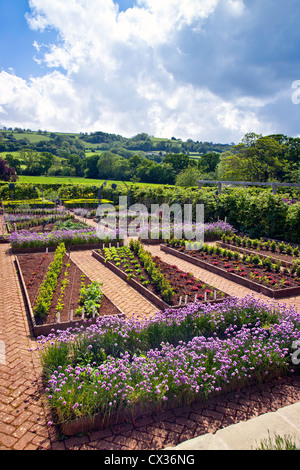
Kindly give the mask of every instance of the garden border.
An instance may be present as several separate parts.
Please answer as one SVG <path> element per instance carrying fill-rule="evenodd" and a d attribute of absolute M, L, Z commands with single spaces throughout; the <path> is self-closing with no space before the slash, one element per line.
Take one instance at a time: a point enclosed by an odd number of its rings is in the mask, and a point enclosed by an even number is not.
<path fill-rule="evenodd" d="M 103 246 L 108 247 L 109 245 L 114 246 L 118 246 L 116 245 L 123 246 L 125 242 L 121 240 L 117 242 L 107 242 L 95 244 L 86 244 L 70 245 L 64 242 L 67 250 L 67 252 L 73 251 L 88 250 L 103 248 Z M 46 251 L 48 247 L 49 252 L 55 251 L 58 245 L 48 245 L 50 246 L 27 247 L 18 249 L 11 247 L 13 253 L 16 254 L 37 253 Z"/>
<path fill-rule="evenodd" d="M 178 257 L 199 267 L 205 269 L 226 279 L 237 283 L 256 292 L 263 294 L 267 296 L 275 299 L 295 296 L 300 294 L 300 287 L 296 287 L 277 290 L 274 290 L 247 279 L 245 279 L 233 273 L 229 273 L 225 270 L 216 266 L 210 264 L 198 259 L 195 259 L 191 256 L 181 252 L 166 245 L 161 245 L 160 248 L 163 251 L 174 256 Z"/>
<path fill-rule="evenodd" d="M 126 273 L 125 273 L 112 263 L 109 261 L 105 261 L 105 258 L 99 253 L 94 250 L 92 252 L 92 256 L 117 275 L 150 301 L 156 306 L 162 310 L 169 309 L 176 309 L 183 308 L 184 306 L 190 304 L 184 304 L 172 306 L 167 303 L 161 299 L 135 280 L 131 278 L 128 279 Z M 225 296 L 223 299 L 215 300 L 209 300 L 200 303 L 214 304 L 222 302 L 231 296 L 224 292 Z"/>
<path fill-rule="evenodd" d="M 35 337 L 41 336 L 45 336 L 49 334 L 54 331 L 61 330 L 62 331 L 75 326 L 75 325 L 94 324 L 96 323 L 98 317 L 92 318 L 83 318 L 85 319 L 77 318 L 73 319 L 73 321 L 40 325 L 37 325 L 35 319 L 31 303 L 27 289 L 22 272 L 19 261 L 17 256 L 15 256 L 15 262 L 19 276 L 21 287 L 24 293 L 26 304 L 28 309 L 33 330 Z M 115 306 L 120 313 L 115 316 L 125 317 L 125 315 L 116 305 Z M 102 295 L 112 302 L 104 293 Z M 76 264 L 73 260 L 71 261 Z"/>

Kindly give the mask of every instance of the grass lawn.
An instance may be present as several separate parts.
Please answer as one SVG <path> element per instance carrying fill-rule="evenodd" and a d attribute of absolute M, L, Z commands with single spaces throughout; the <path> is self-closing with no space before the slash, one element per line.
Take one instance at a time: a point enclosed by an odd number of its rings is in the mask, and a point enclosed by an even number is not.
<path fill-rule="evenodd" d="M 92 185 L 98 187 L 106 180 L 94 179 L 89 179 L 78 177 L 58 177 L 36 176 L 32 176 L 20 175 L 19 178 L 18 183 L 22 183 L 33 184 L 37 185 L 38 184 L 71 184 L 71 183 L 75 185 L 79 184 Z M 135 183 L 135 185 L 142 186 L 151 186 L 155 187 L 160 185 L 144 183 Z M 109 180 L 106 184 L 111 184 L 113 183 L 123 185 L 123 181 Z M 134 184 L 131 182 L 126 182 L 127 187 Z M 170 186 L 168 185 L 162 185 L 165 186 Z"/>

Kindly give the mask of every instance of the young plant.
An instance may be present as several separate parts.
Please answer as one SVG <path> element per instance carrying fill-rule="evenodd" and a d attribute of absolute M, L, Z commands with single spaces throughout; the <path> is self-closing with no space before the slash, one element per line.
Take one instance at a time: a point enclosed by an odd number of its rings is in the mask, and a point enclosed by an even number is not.
<path fill-rule="evenodd" d="M 40 317 L 44 317 L 48 314 L 53 296 L 57 284 L 57 280 L 62 268 L 63 264 L 63 259 L 66 252 L 66 248 L 64 242 L 57 247 L 55 252 L 54 259 L 50 265 L 47 272 L 45 279 L 40 287 L 36 303 L 33 309 L 34 316 Z"/>

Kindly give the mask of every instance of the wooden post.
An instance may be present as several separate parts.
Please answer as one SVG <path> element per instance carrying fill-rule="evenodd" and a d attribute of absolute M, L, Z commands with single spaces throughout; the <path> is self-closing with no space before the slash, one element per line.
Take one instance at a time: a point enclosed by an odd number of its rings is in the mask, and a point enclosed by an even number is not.
<path fill-rule="evenodd" d="M 222 188 L 222 183 L 220 182 L 218 182 L 218 194 L 221 194 Z"/>

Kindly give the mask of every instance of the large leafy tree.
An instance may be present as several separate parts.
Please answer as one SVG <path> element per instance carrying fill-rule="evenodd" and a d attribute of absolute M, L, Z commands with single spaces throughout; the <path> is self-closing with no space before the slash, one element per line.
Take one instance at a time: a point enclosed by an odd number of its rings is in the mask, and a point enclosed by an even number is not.
<path fill-rule="evenodd" d="M 0 180 L 9 182 L 7 181 L 13 182 L 17 181 L 18 177 L 16 174 L 15 170 L 7 165 L 7 163 L 2 159 L 0 159 Z"/>
<path fill-rule="evenodd" d="M 286 173 L 290 171 L 291 166 L 287 158 L 287 148 L 285 143 L 271 136 L 265 136 L 250 133 L 245 135 L 241 143 L 233 147 L 231 151 L 225 152 L 221 155 L 220 162 L 218 166 L 218 176 L 222 179 L 237 181 L 265 182 L 270 181 L 281 181 L 284 177 Z"/>

